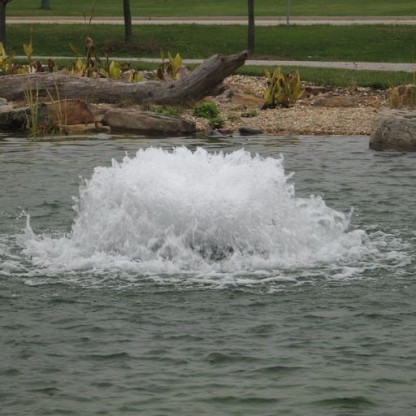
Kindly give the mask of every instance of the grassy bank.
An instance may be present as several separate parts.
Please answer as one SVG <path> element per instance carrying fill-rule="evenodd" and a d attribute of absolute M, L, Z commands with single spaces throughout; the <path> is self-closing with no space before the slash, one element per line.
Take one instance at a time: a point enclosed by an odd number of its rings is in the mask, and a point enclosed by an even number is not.
<path fill-rule="evenodd" d="M 35 54 L 64 56 L 71 55 L 70 43 L 84 51 L 84 38 L 91 35 L 102 54 L 105 47 L 112 56 L 131 57 L 159 57 L 161 50 L 180 53 L 183 58 L 205 58 L 217 53 L 232 54 L 246 49 L 247 32 L 245 27 L 236 25 L 230 26 L 180 25 L 156 26 L 134 26 L 134 40 L 129 46 L 123 43 L 124 30 L 123 26 L 93 25 L 24 25 L 7 25 L 8 50 L 21 54 L 22 44 L 28 42 L 32 37 Z M 290 60 L 397 62 L 416 62 L 416 52 L 414 48 L 414 40 L 416 36 L 416 27 L 391 25 L 343 26 L 315 25 L 311 26 L 292 26 L 258 27 L 256 31 L 256 57 Z"/>
<path fill-rule="evenodd" d="M 291 15 L 296 16 L 411 16 L 416 14 L 414 0 L 365 0 L 337 0 L 297 0 L 291 2 Z M 131 1 L 132 16 L 244 16 L 247 12 L 247 0 L 151 0 Z M 17 0 L 11 2 L 8 8 L 8 14 L 18 16 L 81 16 L 85 15 L 90 16 L 94 1 L 73 0 L 69 2 L 60 0 L 51 0 L 51 11 L 39 10 L 40 0 Z M 255 3 L 255 11 L 257 16 L 281 16 L 286 15 L 287 0 L 262 0 Z M 97 0 L 94 8 L 96 16 L 122 16 L 122 2 L 111 0 Z"/>
<path fill-rule="evenodd" d="M 87 35 L 93 37 L 100 57 L 106 49 L 110 58 L 117 57 L 124 59 L 146 57 L 160 58 L 161 50 L 175 54 L 179 52 L 183 58 L 206 58 L 217 53 L 232 54 L 246 49 L 246 29 L 241 26 L 223 26 L 219 27 L 191 25 L 147 26 L 135 26 L 134 31 L 134 41 L 128 46 L 123 41 L 123 26 L 89 25 L 8 25 L 8 51 L 19 55 L 23 54 L 22 45 L 32 39 L 35 55 L 50 56 L 75 56 L 69 43 L 79 49 L 80 56 L 84 55 L 84 40 Z M 275 59 L 294 60 L 401 62 L 416 62 L 413 46 L 416 28 L 409 26 L 337 26 L 316 25 L 312 26 L 301 26 L 257 27 L 257 57 Z M 303 80 L 319 84 L 346 86 L 369 86 L 375 88 L 385 88 L 406 83 L 413 81 L 413 74 L 379 71 L 355 71 L 349 70 L 306 68 L 300 67 L 299 71 Z M 245 66 L 238 72 L 251 75 L 262 75 L 265 68 Z M 153 68 L 156 66 L 140 64 L 140 68 Z M 298 68 L 288 67 L 284 71 L 290 71 Z M 211 39 L 208 44 L 205 39 Z"/>
<path fill-rule="evenodd" d="M 394 86 L 406 84 L 413 82 L 414 74 L 403 72 L 377 71 L 359 71 L 340 69 L 334 69 L 299 67 L 301 68 L 286 66 L 281 68 L 285 73 L 297 70 L 300 74 L 301 80 L 318 85 L 336 86 L 350 88 L 354 88 L 358 86 L 363 87 L 368 87 L 374 89 L 387 89 Z M 257 67 L 247 65 L 238 70 L 238 74 L 256 76 L 263 76 L 265 68 L 272 72 L 274 67 Z"/>

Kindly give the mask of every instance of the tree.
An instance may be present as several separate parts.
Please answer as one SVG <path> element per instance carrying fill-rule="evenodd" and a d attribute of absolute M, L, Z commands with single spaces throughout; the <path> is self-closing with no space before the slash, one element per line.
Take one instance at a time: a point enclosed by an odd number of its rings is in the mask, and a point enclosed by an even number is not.
<path fill-rule="evenodd" d="M 51 9 L 49 0 L 41 0 L 41 4 L 40 9 L 49 10 Z"/>
<path fill-rule="evenodd" d="M 1 41 L 5 47 L 6 44 L 6 8 L 7 4 L 12 0 L 0 0 L 0 43 Z"/>
<path fill-rule="evenodd" d="M 255 25 L 254 4 L 254 0 L 248 0 L 248 51 L 250 55 L 254 54 L 255 50 Z"/>
<path fill-rule="evenodd" d="M 123 0 L 123 12 L 124 16 L 125 36 L 125 42 L 129 43 L 132 39 L 132 22 L 131 13 L 130 0 Z"/>

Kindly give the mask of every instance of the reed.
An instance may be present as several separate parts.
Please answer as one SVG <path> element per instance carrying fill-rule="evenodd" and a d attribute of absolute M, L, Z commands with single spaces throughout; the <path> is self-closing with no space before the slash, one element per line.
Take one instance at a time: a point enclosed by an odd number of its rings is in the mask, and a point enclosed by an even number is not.
<path fill-rule="evenodd" d="M 28 107 L 28 111 L 26 115 L 27 120 L 26 121 L 26 128 L 28 132 L 30 137 L 34 138 L 40 135 L 41 129 L 39 121 L 39 108 L 40 103 L 39 96 L 39 91 L 38 87 L 33 88 L 30 83 L 28 87 L 24 92 L 25 98 L 26 103 Z"/>

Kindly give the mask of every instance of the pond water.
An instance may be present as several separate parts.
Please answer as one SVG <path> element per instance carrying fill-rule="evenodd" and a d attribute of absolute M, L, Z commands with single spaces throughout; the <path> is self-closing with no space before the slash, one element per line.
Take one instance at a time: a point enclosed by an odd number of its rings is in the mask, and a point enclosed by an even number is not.
<path fill-rule="evenodd" d="M 33 143 L 17 137 L 0 136 L 0 401 L 3 415 L 228 415 L 414 415 L 416 382 L 416 153 L 370 151 L 366 137 L 155 138 L 103 137 Z"/>

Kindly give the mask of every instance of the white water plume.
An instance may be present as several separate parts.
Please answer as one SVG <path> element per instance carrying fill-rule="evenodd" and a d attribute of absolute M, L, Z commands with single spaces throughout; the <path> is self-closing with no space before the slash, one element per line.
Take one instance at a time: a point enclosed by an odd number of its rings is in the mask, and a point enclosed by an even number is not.
<path fill-rule="evenodd" d="M 141 149 L 132 159 L 126 156 L 121 163 L 113 160 L 112 167 L 96 167 L 91 179 L 82 184 L 76 210 L 77 214 L 70 235 L 58 238 L 29 235 L 25 242 L 25 252 L 36 265 L 51 271 L 98 270 L 116 269 L 146 274 L 204 273 L 253 274 L 261 270 L 274 271 L 297 267 L 306 267 L 358 258 L 367 253 L 366 234 L 362 231 L 348 231 L 350 216 L 329 208 L 320 197 L 297 198 L 289 175 L 285 175 L 282 159 L 256 157 L 243 150 L 230 153 L 209 153 L 200 147 L 194 152 L 179 146 L 171 152 L 158 148 Z"/>

